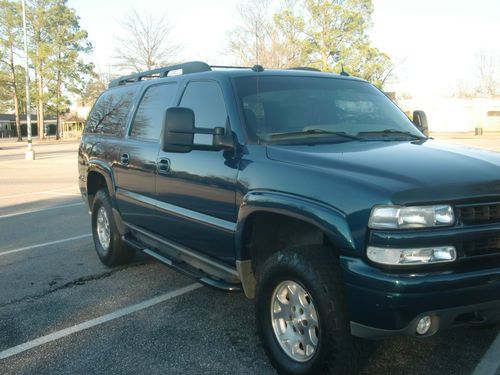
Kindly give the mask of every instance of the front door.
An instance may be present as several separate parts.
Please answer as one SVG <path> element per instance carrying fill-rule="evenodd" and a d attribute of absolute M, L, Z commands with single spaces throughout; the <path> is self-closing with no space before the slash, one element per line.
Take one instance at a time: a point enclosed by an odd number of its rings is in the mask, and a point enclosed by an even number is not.
<path fill-rule="evenodd" d="M 121 144 L 117 164 L 115 170 L 115 174 L 117 189 L 116 195 L 119 208 L 124 221 L 146 229 L 152 231 L 156 229 L 156 216 L 155 212 L 156 200 L 155 183 L 157 172 L 157 157 L 160 147 L 160 136 L 166 109 L 172 105 L 178 86 L 174 83 L 152 84 L 147 87 L 143 94 L 132 121 L 128 136 Z"/>
<path fill-rule="evenodd" d="M 159 171 L 156 183 L 157 195 L 161 205 L 158 215 L 158 231 L 167 238 L 224 261 L 230 264 L 234 264 L 234 235 L 236 224 L 235 196 L 238 161 L 234 159 L 234 151 L 193 150 L 187 153 L 160 152 L 158 156 L 158 164 L 168 164 L 168 170 Z M 195 114 L 195 127 L 200 128 L 225 127 L 228 117 L 222 91 L 218 83 L 214 81 L 191 81 L 186 87 L 179 105 L 193 110 Z"/>

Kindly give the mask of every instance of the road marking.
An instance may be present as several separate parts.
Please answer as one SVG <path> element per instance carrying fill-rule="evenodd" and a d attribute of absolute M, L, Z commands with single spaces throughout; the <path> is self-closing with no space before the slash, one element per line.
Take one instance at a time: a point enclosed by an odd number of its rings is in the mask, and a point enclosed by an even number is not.
<path fill-rule="evenodd" d="M 0 352 L 0 360 L 7 358 L 45 344 L 55 341 L 59 339 L 99 325 L 145 309 L 195 290 L 203 286 L 201 284 L 195 283 L 179 289 L 150 299 L 137 304 L 126 307 L 105 315 L 81 323 L 52 333 L 10 348 Z"/>
<path fill-rule="evenodd" d="M 40 209 L 23 211 L 4 215 L 0 215 L 0 219 L 5 218 L 28 214 L 33 213 L 41 212 L 42 211 L 53 210 L 63 208 L 71 207 L 83 205 L 86 203 L 82 202 L 79 202 L 81 203 L 76 203 L 70 204 L 51 207 L 42 208 Z"/>
<path fill-rule="evenodd" d="M 472 375 L 494 375 L 500 373 L 500 332 L 494 341 L 473 372 Z"/>
<path fill-rule="evenodd" d="M 79 196 L 82 194 L 76 193 L 72 193 L 56 192 L 43 192 L 42 194 L 52 195 L 56 195 L 71 196 Z"/>
<path fill-rule="evenodd" d="M 9 198 L 20 197 L 24 196 L 41 194 L 62 191 L 73 189 L 75 189 L 75 187 L 66 187 L 68 188 L 53 189 L 53 190 L 38 192 L 40 191 L 35 192 L 23 193 L 10 195 L 4 196 L 0 196 L 0 199 L 5 199 Z"/>
<path fill-rule="evenodd" d="M 84 234 L 86 235 L 82 235 L 64 239 L 60 240 L 53 241 L 35 245 L 25 247 L 6 251 L 2 252 L 0 252 L 0 256 L 6 255 L 14 253 L 20 252 L 37 248 L 42 247 L 58 244 L 88 237 L 92 236 L 92 234 Z"/>

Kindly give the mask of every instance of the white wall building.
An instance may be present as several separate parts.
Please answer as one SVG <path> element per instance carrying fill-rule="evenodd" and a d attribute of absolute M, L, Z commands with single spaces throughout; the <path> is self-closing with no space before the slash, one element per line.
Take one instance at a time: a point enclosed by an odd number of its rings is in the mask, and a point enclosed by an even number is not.
<path fill-rule="evenodd" d="M 500 132 L 500 99 L 477 98 L 473 99 L 441 98 L 434 98 L 429 100 L 419 99 L 398 100 L 398 105 L 406 112 L 411 112 L 418 109 L 426 112 L 430 131 L 435 132 L 473 132 L 478 127 L 482 128 L 484 132 Z"/>

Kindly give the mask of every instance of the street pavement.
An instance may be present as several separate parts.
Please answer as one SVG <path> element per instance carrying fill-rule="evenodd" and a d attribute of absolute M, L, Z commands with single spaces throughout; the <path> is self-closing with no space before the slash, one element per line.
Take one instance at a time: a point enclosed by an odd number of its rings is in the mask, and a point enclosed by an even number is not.
<path fill-rule="evenodd" d="M 138 374 L 274 374 L 256 334 L 253 303 L 241 294 L 224 293 L 200 285 L 140 253 L 130 265 L 111 269 L 104 267 L 97 258 L 91 237 L 90 219 L 77 188 L 76 142 L 45 143 L 35 144 L 36 161 L 24 161 L 24 145 L 0 141 L 0 374 Z M 461 328 L 441 333 L 428 339 L 398 338 L 373 342 L 368 345 L 361 362 L 362 374 L 471 374 L 500 331 L 500 326 L 483 328 Z"/>

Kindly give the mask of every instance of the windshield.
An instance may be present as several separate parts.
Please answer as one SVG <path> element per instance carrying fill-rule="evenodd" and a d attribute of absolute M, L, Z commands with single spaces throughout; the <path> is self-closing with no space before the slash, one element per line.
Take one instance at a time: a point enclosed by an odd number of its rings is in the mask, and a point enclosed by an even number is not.
<path fill-rule="evenodd" d="M 357 139 L 391 138 L 396 139 L 419 139 L 424 137 L 397 106 L 378 90 L 367 82 L 335 78 L 283 76 L 252 76 L 234 78 L 236 89 L 244 114 L 247 131 L 252 139 L 267 143 L 300 142 L 307 141 L 307 143 L 331 141 L 347 141 Z"/>

